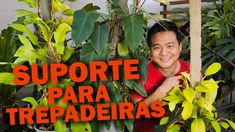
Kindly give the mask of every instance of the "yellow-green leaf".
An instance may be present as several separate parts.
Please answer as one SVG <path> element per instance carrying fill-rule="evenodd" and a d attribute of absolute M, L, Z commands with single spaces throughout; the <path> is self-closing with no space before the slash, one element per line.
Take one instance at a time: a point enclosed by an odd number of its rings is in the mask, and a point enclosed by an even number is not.
<path fill-rule="evenodd" d="M 228 123 L 224 122 L 221 122 L 219 123 L 223 128 L 228 129 L 229 127 Z"/>
<path fill-rule="evenodd" d="M 206 132 L 206 130 L 205 125 L 203 119 L 199 118 L 200 119 L 194 119 L 191 125 L 191 132 Z"/>
<path fill-rule="evenodd" d="M 14 74 L 6 72 L 2 72 L 1 74 L 0 72 L 0 83 L 2 83 L 10 85 L 15 85 L 15 83 L 13 81 L 15 77 L 14 78 Z"/>
<path fill-rule="evenodd" d="M 182 105 L 183 109 L 183 110 L 181 114 L 182 118 L 185 120 L 186 120 L 191 116 L 193 109 L 193 104 L 187 100 L 185 100 Z"/>
<path fill-rule="evenodd" d="M 74 132 L 92 132 L 90 123 L 88 122 L 72 122 L 71 125 L 71 130 Z"/>
<path fill-rule="evenodd" d="M 180 128 L 180 126 L 175 124 L 171 124 L 167 129 L 166 132 L 179 132 Z"/>
<path fill-rule="evenodd" d="M 187 88 L 183 90 L 184 97 L 185 97 L 191 104 L 195 96 L 196 92 L 191 88 Z"/>
<path fill-rule="evenodd" d="M 207 92 L 205 98 L 211 101 L 212 102 L 214 102 L 216 98 L 217 94 L 217 90 L 219 89 L 216 89 L 210 92 Z"/>
<path fill-rule="evenodd" d="M 122 57 L 123 57 L 127 56 L 129 52 L 127 44 L 118 43 L 118 55 Z"/>
<path fill-rule="evenodd" d="M 32 109 L 35 110 L 38 105 L 39 105 L 36 100 L 32 97 L 27 97 L 21 100 L 29 103 L 32 105 Z"/>
<path fill-rule="evenodd" d="M 199 92 L 210 92 L 218 88 L 217 82 L 212 79 L 204 81 L 201 81 L 199 85 L 196 86 L 196 91 Z"/>
<path fill-rule="evenodd" d="M 72 30 L 70 26 L 68 24 L 64 23 L 60 24 L 54 33 L 54 38 L 57 44 L 58 43 L 63 43 L 66 37 L 66 34 L 67 32 Z"/>
<path fill-rule="evenodd" d="M 235 129 L 235 123 L 227 119 L 225 119 L 233 129 L 234 131 Z"/>
<path fill-rule="evenodd" d="M 218 122 L 216 121 L 211 121 L 211 124 L 216 132 L 221 132 L 221 128 Z"/>
<path fill-rule="evenodd" d="M 221 64 L 217 62 L 216 62 L 212 64 L 206 69 L 205 73 L 205 77 L 206 76 L 212 75 L 218 72 L 221 68 Z"/>
<path fill-rule="evenodd" d="M 61 118 L 57 118 L 55 123 L 54 124 L 55 132 L 66 132 L 66 124 Z"/>
<path fill-rule="evenodd" d="M 212 102 L 211 102 L 208 100 L 202 97 L 200 97 L 197 102 L 198 102 L 199 107 L 203 107 L 204 108 L 210 112 L 211 112 L 213 107 L 212 106 Z"/>
<path fill-rule="evenodd" d="M 38 45 L 38 37 L 28 29 L 25 25 L 19 24 L 11 24 L 10 26 L 15 29 L 24 33 L 27 34 L 30 40 L 34 45 Z"/>
<path fill-rule="evenodd" d="M 162 119 L 161 117 L 160 124 L 161 125 L 163 125 L 167 123 L 169 119 L 169 117 L 163 117 Z"/>

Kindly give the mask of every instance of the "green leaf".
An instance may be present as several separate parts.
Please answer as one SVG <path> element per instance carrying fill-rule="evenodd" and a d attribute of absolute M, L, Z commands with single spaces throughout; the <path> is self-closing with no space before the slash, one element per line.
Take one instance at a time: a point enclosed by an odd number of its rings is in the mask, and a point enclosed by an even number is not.
<path fill-rule="evenodd" d="M 201 81 L 199 85 L 196 86 L 196 91 L 199 92 L 209 92 L 213 91 L 218 88 L 217 82 L 212 79 L 209 80 Z"/>
<path fill-rule="evenodd" d="M 120 43 L 117 44 L 118 54 L 119 56 L 123 57 L 127 56 L 129 52 L 128 47 L 128 45 Z"/>
<path fill-rule="evenodd" d="M 61 23 L 63 24 L 60 24 L 54 33 L 54 38 L 56 43 L 63 43 L 66 37 L 66 33 L 69 31 L 71 31 L 71 27 L 67 24 L 65 23 Z"/>
<path fill-rule="evenodd" d="M 214 102 L 216 98 L 217 94 L 217 90 L 219 89 L 216 89 L 210 92 L 207 92 L 205 96 L 206 99 L 212 102 Z"/>
<path fill-rule="evenodd" d="M 26 25 L 29 24 L 35 23 L 36 24 L 40 27 L 43 37 L 44 40 L 47 41 L 50 39 L 50 28 L 49 27 L 41 18 L 37 17 L 35 18 L 26 18 L 24 22 Z"/>
<path fill-rule="evenodd" d="M 39 105 L 36 100 L 32 97 L 27 97 L 21 100 L 29 103 L 32 105 L 32 109 L 35 110 L 38 105 L 39 107 Z"/>
<path fill-rule="evenodd" d="M 221 68 L 221 64 L 217 62 L 215 62 L 209 66 L 205 71 L 205 76 L 213 75 L 214 74 L 218 72 Z"/>
<path fill-rule="evenodd" d="M 65 48 L 63 44 L 61 43 L 52 43 L 54 48 L 56 49 L 57 54 L 63 55 L 64 54 L 64 50 Z"/>
<path fill-rule="evenodd" d="M 199 106 L 203 108 L 204 108 L 210 112 L 212 111 L 212 102 L 211 102 L 208 100 L 202 97 L 201 97 L 197 100 L 198 106 Z"/>
<path fill-rule="evenodd" d="M 221 128 L 218 122 L 216 121 L 211 121 L 211 124 L 215 131 L 217 132 L 221 132 Z"/>
<path fill-rule="evenodd" d="M 27 38 L 22 35 L 18 35 L 19 38 L 23 45 L 22 47 L 21 45 L 20 49 L 19 47 L 14 56 L 18 57 L 18 59 L 16 59 L 14 63 L 16 64 L 20 64 L 26 61 L 27 61 L 31 64 L 35 64 L 36 62 L 36 58 L 38 58 L 38 57 L 35 53 L 34 54 L 35 50 L 32 46 L 30 42 Z"/>
<path fill-rule="evenodd" d="M 187 88 L 183 90 L 184 97 L 185 97 L 191 104 L 195 96 L 196 92 L 191 88 Z"/>
<path fill-rule="evenodd" d="M 161 117 L 160 124 L 161 125 L 163 125 L 167 123 L 169 119 L 169 117 L 163 117 L 162 119 Z"/>
<path fill-rule="evenodd" d="M 15 29 L 24 33 L 27 34 L 30 40 L 34 45 L 38 45 L 38 37 L 34 34 L 25 26 L 21 24 L 11 24 L 10 26 Z"/>
<path fill-rule="evenodd" d="M 81 9 L 83 9 L 87 12 L 96 11 L 94 10 L 98 10 L 101 9 L 97 6 L 94 6 L 93 3 L 90 3 L 86 5 Z"/>
<path fill-rule="evenodd" d="M 134 126 L 134 120 L 126 119 L 124 121 L 127 128 L 129 132 L 133 132 Z"/>
<path fill-rule="evenodd" d="M 71 128 L 72 132 L 92 132 L 91 127 L 89 122 L 72 122 L 71 124 Z"/>
<path fill-rule="evenodd" d="M 16 17 L 30 16 L 31 17 L 37 17 L 39 16 L 35 13 L 31 11 L 22 9 L 17 9 L 16 12 Z"/>
<path fill-rule="evenodd" d="M 137 92 L 141 95 L 145 97 L 147 97 L 147 94 L 144 88 L 141 86 L 140 85 L 138 82 L 134 81 L 133 83 L 133 87 L 135 90 Z"/>
<path fill-rule="evenodd" d="M 170 125 L 167 129 L 166 132 L 179 132 L 180 130 L 180 126 L 175 124 Z"/>
<path fill-rule="evenodd" d="M 219 122 L 219 123 L 223 128 L 228 129 L 229 127 L 228 123 L 224 122 Z"/>
<path fill-rule="evenodd" d="M 2 33 L 0 35 L 0 63 L 1 61 L 3 65 L 4 63 L 2 62 L 7 62 L 4 64 L 8 63 L 7 64 L 12 62 L 14 55 L 17 49 L 17 47 L 19 44 L 17 43 L 18 37 L 16 35 L 17 33 L 18 32 L 11 27 L 7 27 L 9 28 L 2 30 Z M 7 66 L 5 67 L 1 67 L 0 71 L 7 71 L 3 69 L 7 68 L 11 66 Z"/>
<path fill-rule="evenodd" d="M 141 69 L 139 70 L 140 76 L 142 83 L 143 84 L 146 82 L 148 73 L 148 60 L 145 58 L 141 56 L 139 58 L 138 56 L 139 62 L 138 69 Z"/>
<path fill-rule="evenodd" d="M 72 16 L 74 13 L 72 9 L 66 9 L 61 13 L 64 15 L 68 16 Z"/>
<path fill-rule="evenodd" d="M 140 43 L 143 38 L 144 33 L 143 32 L 143 26 L 144 22 L 143 15 L 137 15 L 135 16 L 130 16 L 125 18 L 124 21 L 124 30 L 125 40 L 130 49 L 134 52 Z"/>
<path fill-rule="evenodd" d="M 91 35 L 90 38 L 93 49 L 95 49 L 95 50 L 97 53 L 99 55 L 101 51 L 102 51 L 108 40 L 109 30 L 109 26 L 105 24 L 99 25 L 101 24 L 95 24 L 95 26 L 94 30 Z"/>
<path fill-rule="evenodd" d="M 235 123 L 227 119 L 225 119 L 233 129 L 234 131 L 235 129 Z"/>
<path fill-rule="evenodd" d="M 191 116 L 193 109 L 194 105 L 190 102 L 187 100 L 185 100 L 182 105 L 183 109 L 182 113 L 181 114 L 183 119 L 186 120 Z"/>
<path fill-rule="evenodd" d="M 57 118 L 55 123 L 54 124 L 55 132 L 66 132 L 66 124 L 61 118 Z"/>
<path fill-rule="evenodd" d="M 206 130 L 205 125 L 203 119 L 199 118 L 200 119 L 194 119 L 191 125 L 191 132 L 206 132 Z"/>
<path fill-rule="evenodd" d="M 15 78 L 13 73 L 3 72 L 1 72 L 0 75 L 0 85 L 2 83 L 10 85 L 15 85 L 15 83 L 13 81 Z"/>
<path fill-rule="evenodd" d="M 39 7 L 38 6 L 38 0 L 18 0 L 21 1 L 33 8 Z"/>
<path fill-rule="evenodd" d="M 71 56 L 73 53 L 75 49 L 70 47 L 66 46 L 64 52 L 63 61 L 67 61 Z"/>
<path fill-rule="evenodd" d="M 48 102 L 47 98 L 42 98 L 39 103 L 39 106 L 48 106 Z"/>
<path fill-rule="evenodd" d="M 75 12 L 73 17 L 72 32 L 72 37 L 74 41 L 77 44 L 82 42 L 89 38 L 89 37 L 92 32 L 94 28 L 94 24 L 97 19 L 98 19 L 99 15 L 97 13 L 91 12 L 88 13 L 83 10 L 79 10 Z"/>

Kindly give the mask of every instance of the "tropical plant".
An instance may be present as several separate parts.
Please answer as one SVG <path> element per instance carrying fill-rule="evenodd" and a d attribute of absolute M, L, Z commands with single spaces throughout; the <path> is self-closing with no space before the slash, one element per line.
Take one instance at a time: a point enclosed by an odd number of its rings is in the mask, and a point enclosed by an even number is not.
<path fill-rule="evenodd" d="M 225 118 L 220 118 L 217 114 L 216 108 L 212 105 L 215 101 L 217 95 L 218 87 L 219 89 L 218 83 L 222 81 L 216 81 L 212 78 L 207 78 L 219 71 L 221 67 L 220 63 L 212 63 L 205 71 L 205 75 L 199 83 L 193 88 L 189 73 L 183 72 L 181 73 L 183 77 L 183 84 L 178 87 L 174 87 L 169 93 L 163 100 L 167 101 L 168 106 L 170 111 L 172 112 L 176 110 L 175 114 L 175 118 L 173 120 L 169 120 L 169 116 L 162 118 L 159 125 L 165 125 L 167 132 L 174 131 L 174 132 L 182 130 L 186 131 L 197 132 L 203 132 L 215 130 L 216 132 L 220 132 L 222 130 L 221 127 L 227 129 L 230 127 L 235 131 L 235 123 Z M 156 131 L 161 127 L 156 127 Z"/>

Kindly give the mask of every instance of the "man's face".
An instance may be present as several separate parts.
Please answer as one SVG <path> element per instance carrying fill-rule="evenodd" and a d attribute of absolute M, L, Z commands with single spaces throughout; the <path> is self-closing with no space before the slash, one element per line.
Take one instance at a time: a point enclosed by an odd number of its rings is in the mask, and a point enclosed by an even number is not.
<path fill-rule="evenodd" d="M 151 40 L 152 44 L 150 49 L 151 51 L 152 59 L 160 68 L 165 69 L 171 68 L 173 66 L 177 63 L 177 60 L 179 57 L 181 49 L 181 46 L 178 41 L 174 32 L 170 31 L 162 31 L 164 32 L 159 32 L 155 34 L 151 37 Z"/>

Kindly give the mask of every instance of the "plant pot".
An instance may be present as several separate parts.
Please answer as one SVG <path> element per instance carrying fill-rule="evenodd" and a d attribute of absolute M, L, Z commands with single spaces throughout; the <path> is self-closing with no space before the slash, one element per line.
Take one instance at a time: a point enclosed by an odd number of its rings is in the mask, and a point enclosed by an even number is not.
<path fill-rule="evenodd" d="M 37 128 L 37 125 L 34 125 L 34 128 L 36 132 L 56 132 L 53 130 L 54 131 L 49 131 L 41 130 Z M 66 128 L 66 132 L 72 132 L 71 129 L 72 128 Z"/>

